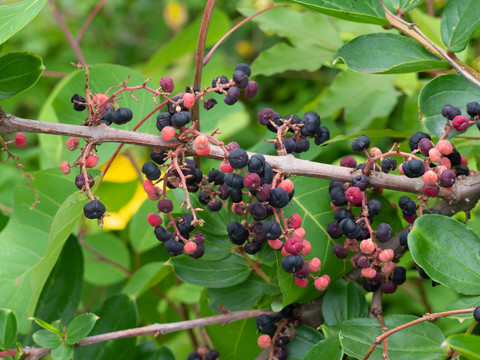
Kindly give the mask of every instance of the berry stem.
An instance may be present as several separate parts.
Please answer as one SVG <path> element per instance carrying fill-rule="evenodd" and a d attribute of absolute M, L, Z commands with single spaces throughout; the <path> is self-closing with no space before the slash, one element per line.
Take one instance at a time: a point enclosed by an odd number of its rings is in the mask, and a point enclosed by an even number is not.
<path fill-rule="evenodd" d="M 253 271 L 259 275 L 264 281 L 268 283 L 271 281 L 267 274 L 261 269 L 257 262 L 251 259 L 245 252 L 243 246 L 236 246 L 236 251 L 243 257 L 244 257 L 249 264 Z"/>

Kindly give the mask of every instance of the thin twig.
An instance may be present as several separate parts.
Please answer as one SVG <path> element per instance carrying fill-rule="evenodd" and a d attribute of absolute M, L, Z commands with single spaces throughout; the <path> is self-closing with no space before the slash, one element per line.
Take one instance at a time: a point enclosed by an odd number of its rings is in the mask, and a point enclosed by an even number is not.
<path fill-rule="evenodd" d="M 473 313 L 475 307 L 470 308 L 458 310 L 454 310 L 436 313 L 430 314 L 426 314 L 420 318 L 417 319 L 397 327 L 393 329 L 386 332 L 380 336 L 376 338 L 374 344 L 372 344 L 364 358 L 364 360 L 368 359 L 371 354 L 378 345 L 382 343 L 386 338 L 395 333 L 406 328 L 425 321 L 433 321 L 438 318 L 454 315 L 469 313 Z"/>
<path fill-rule="evenodd" d="M 86 60 L 78 44 L 74 38 L 68 27 L 64 21 L 61 14 L 57 8 L 54 0 L 49 0 L 50 7 L 53 15 L 59 26 L 66 38 L 76 57 L 80 64 L 84 66 L 87 64 Z"/>
<path fill-rule="evenodd" d="M 69 75 L 67 73 L 51 71 L 43 71 L 41 76 L 46 77 L 63 78 Z"/>
<path fill-rule="evenodd" d="M 91 22 L 107 1 L 108 0 L 100 0 L 92 10 L 87 17 L 83 24 L 77 36 L 76 42 L 79 46 L 83 39 L 83 37 Z"/>
<path fill-rule="evenodd" d="M 410 23 L 395 15 L 386 8 L 382 0 L 379 0 L 385 12 L 386 18 L 393 26 L 402 31 L 420 43 L 436 55 L 443 58 L 460 74 L 475 85 L 480 87 L 480 74 L 474 70 L 450 57 L 441 47 L 436 44 L 425 35 L 414 23 Z"/>

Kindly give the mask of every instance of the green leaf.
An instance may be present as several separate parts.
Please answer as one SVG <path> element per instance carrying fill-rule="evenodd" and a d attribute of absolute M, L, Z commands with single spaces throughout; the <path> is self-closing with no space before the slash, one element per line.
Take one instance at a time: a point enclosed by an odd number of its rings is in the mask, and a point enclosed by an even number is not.
<path fill-rule="evenodd" d="M 469 308 L 476 307 L 480 305 L 480 296 L 467 296 L 453 301 L 446 306 L 444 311 L 459 310 Z M 473 313 L 468 313 L 464 314 L 459 314 L 447 316 L 450 318 L 454 318 L 462 322 L 466 319 L 473 318 Z"/>
<path fill-rule="evenodd" d="M 120 330 L 128 329 L 136 327 L 138 319 L 137 309 L 135 301 L 128 296 L 123 294 L 118 294 L 108 298 L 99 308 L 94 311 L 100 318 L 96 323 L 89 335 L 92 336 Z M 122 339 L 112 340 L 79 348 L 75 350 L 75 359 L 102 360 L 129 360 L 133 359 L 136 341 L 135 337 Z"/>
<path fill-rule="evenodd" d="M 358 132 L 363 131 L 371 125 L 376 118 L 389 116 L 395 105 L 396 105 L 398 96 L 393 85 L 397 76 L 381 74 L 374 76 L 370 74 L 361 73 L 348 70 L 340 73 L 321 99 L 316 109 L 324 117 L 333 116 L 343 109 L 343 114 L 347 126 L 345 132 L 347 135 Z M 371 126 L 378 131 L 378 126 Z"/>
<path fill-rule="evenodd" d="M 167 65 L 174 63 L 181 57 L 191 52 L 195 51 L 197 45 L 198 35 L 202 19 L 200 15 L 195 21 L 193 21 L 180 32 L 176 37 L 172 39 L 160 49 L 154 53 L 143 70 L 143 72 L 148 74 L 159 70 Z M 215 9 L 211 17 L 206 42 L 207 47 L 215 44 L 224 34 L 230 30 L 230 21 L 227 15 L 219 9 Z"/>
<path fill-rule="evenodd" d="M 425 127 L 437 137 L 441 137 L 446 123 L 446 119 L 441 114 L 442 107 L 447 104 L 459 107 L 465 113 L 467 103 L 474 101 L 478 101 L 480 97 L 480 89 L 462 76 L 458 74 L 448 74 L 436 77 L 425 85 L 422 89 L 419 96 L 419 108 L 423 121 Z M 454 130 L 449 133 L 448 138 L 459 133 Z"/>
<path fill-rule="evenodd" d="M 62 336 L 56 333 L 54 333 L 48 330 L 39 330 L 33 334 L 33 339 L 36 343 L 42 347 L 52 348 L 52 349 L 57 347 L 61 345 L 63 341 Z"/>
<path fill-rule="evenodd" d="M 416 220 L 412 229 L 408 236 L 408 245 L 414 261 L 434 280 L 450 288 L 459 293 L 469 295 L 480 295 L 480 238 L 469 227 L 449 217 L 438 215 L 426 215 Z"/>
<path fill-rule="evenodd" d="M 181 280 L 194 285 L 203 286 L 211 288 L 223 288 L 232 286 L 244 282 L 249 276 L 251 271 L 246 260 L 237 254 L 233 254 L 220 262 L 205 261 L 185 256 L 180 256 L 176 258 L 172 258 L 168 261 L 174 268 L 176 276 Z"/>
<path fill-rule="evenodd" d="M 286 209 L 286 216 L 290 216 L 291 213 L 298 213 L 302 218 L 302 226 L 306 232 L 305 240 L 311 241 L 312 249 L 306 258 L 309 259 L 316 257 L 320 259 L 322 264 L 321 270 L 317 275 L 328 274 L 332 281 L 343 276 L 347 267 L 347 261 L 331 256 L 332 252 L 332 248 L 335 243 L 327 234 L 326 229 L 329 222 L 333 221 L 333 211 L 328 201 L 318 201 L 318 199 L 324 199 L 329 197 L 328 192 L 329 180 L 315 179 L 304 177 L 303 178 L 294 178 L 295 194 L 290 204 Z M 307 302 L 319 296 L 319 292 L 313 287 L 312 281 L 310 281 L 310 285 L 304 288 L 298 287 L 295 283 L 293 274 L 288 274 L 281 268 L 280 261 L 282 256 L 277 252 L 277 267 L 279 283 L 283 296 L 283 305 L 285 306 L 295 302 Z"/>
<path fill-rule="evenodd" d="M 26 52 L 12 52 L 0 57 L 0 100 L 9 98 L 33 86 L 39 79 L 44 69 L 43 65 L 42 58 L 32 53 Z"/>
<path fill-rule="evenodd" d="M 56 326 L 57 324 L 50 324 L 43 320 L 35 317 L 29 318 L 34 321 L 40 326 L 44 329 L 52 333 L 56 334 L 60 336 L 63 336 L 63 331 Z"/>
<path fill-rule="evenodd" d="M 220 304 L 229 311 L 247 310 L 252 308 L 262 296 L 265 282 L 257 276 L 251 274 L 247 280 L 237 285 L 229 287 L 216 289 L 217 288 L 207 288 L 207 296 L 209 299 L 209 303 L 210 309 L 218 314 L 220 313 L 219 306 Z"/>
<path fill-rule="evenodd" d="M 445 338 L 441 331 L 434 323 L 422 322 L 391 335 L 388 339 L 388 354 L 389 358 L 397 360 L 409 360 L 414 359 L 431 360 L 444 359 L 445 355 L 445 350 L 440 346 Z M 322 327 L 327 337 L 341 335 L 345 354 L 358 358 L 363 359 L 369 348 L 374 343 L 376 338 L 382 334 L 382 330 L 377 318 L 363 318 L 361 319 L 354 319 L 341 322 L 333 326 L 329 326 L 325 324 Z M 388 329 L 392 329 L 416 319 L 418 317 L 407 315 L 390 315 L 384 317 L 385 324 Z M 373 360 L 381 360 L 383 350 L 381 345 L 377 347 L 369 358 Z"/>
<path fill-rule="evenodd" d="M 38 120 L 52 122 L 59 122 L 76 125 L 82 124 L 85 119 L 85 113 L 74 111 L 71 101 L 72 94 L 77 93 L 84 96 L 85 80 L 85 72 L 79 69 L 60 81 L 50 95 L 41 110 Z M 90 77 L 89 85 L 92 93 L 104 93 L 111 87 L 121 85 L 130 74 L 129 85 L 141 85 L 147 78 L 133 69 L 117 65 L 92 65 L 89 71 Z M 71 163 L 75 161 L 78 154 L 67 149 L 65 143 L 68 138 L 67 136 L 55 136 L 52 140 L 52 136 L 46 134 L 39 136 L 42 151 L 41 164 L 42 168 L 49 167 L 58 167 L 61 162 L 66 160 Z M 133 113 L 133 120 L 118 127 L 123 130 L 130 130 L 159 104 L 154 104 L 151 93 L 142 89 L 132 92 L 138 101 L 133 100 L 127 93 L 121 94 L 122 98 L 116 103 L 121 107 L 129 107 Z M 107 161 L 113 154 L 118 147 L 118 143 L 103 143 L 98 149 L 99 165 Z M 142 133 L 158 134 L 154 118 L 149 118 L 137 131 Z M 157 88 L 152 82 L 148 82 L 147 86 Z M 123 150 L 129 147 L 124 145 Z"/>
<path fill-rule="evenodd" d="M 0 349 L 8 349 L 14 344 L 17 337 L 17 330 L 18 326 L 16 314 L 11 310 L 2 308 L 0 311 Z"/>
<path fill-rule="evenodd" d="M 329 286 L 322 302 L 322 313 L 326 324 L 331 326 L 344 320 L 366 317 L 368 314 L 368 306 L 362 288 L 355 282 L 346 282 L 342 278 Z"/>
<path fill-rule="evenodd" d="M 69 323 L 76 313 L 80 298 L 83 281 L 83 258 L 81 248 L 76 237 L 70 236 L 66 242 L 55 266 L 50 274 L 40 295 L 35 312 L 35 317 L 45 320 L 47 322 L 52 322 L 57 319 L 61 319 L 65 323 Z"/>
<path fill-rule="evenodd" d="M 340 59 L 350 68 L 358 72 L 375 73 L 388 73 L 392 74 L 414 72 L 436 69 L 445 68 L 449 66 L 447 62 L 441 61 L 432 54 L 426 51 L 423 46 L 411 39 L 401 35 L 390 33 L 376 33 L 359 36 L 342 46 L 334 55 L 334 64 Z"/>
<path fill-rule="evenodd" d="M 161 346 L 160 349 L 154 341 L 151 340 L 140 343 L 137 348 L 135 360 L 175 360 L 175 356 L 170 348 L 166 346 Z"/>
<path fill-rule="evenodd" d="M 72 345 L 79 342 L 85 338 L 89 334 L 99 317 L 92 313 L 85 313 L 75 317 L 68 325 L 66 329 L 65 337 L 67 345 Z"/>
<path fill-rule="evenodd" d="M 441 27 L 442 38 L 449 51 L 456 52 L 464 50 L 468 42 L 480 24 L 480 20 L 477 15 L 480 11 L 480 3 L 475 0 L 458 0 L 454 1 L 448 1 L 445 6 L 442 16 Z"/>
<path fill-rule="evenodd" d="M 99 258 L 97 254 L 91 252 L 85 247 L 82 249 L 85 261 L 85 272 L 84 277 L 86 281 L 92 284 L 104 286 L 114 284 L 120 282 L 128 277 L 127 273 L 118 267 L 110 263 Z M 128 250 L 123 242 L 117 237 L 111 233 L 103 232 L 84 237 L 83 240 L 88 246 L 96 250 L 99 254 L 112 260 L 126 269 L 130 269 L 130 256 Z"/>
<path fill-rule="evenodd" d="M 145 265 L 135 272 L 132 277 L 128 280 L 123 289 L 122 292 L 133 297 L 138 297 L 160 282 L 167 276 L 172 272 L 172 268 L 168 266 L 164 266 L 164 263 L 160 262 L 153 262 Z"/>
<path fill-rule="evenodd" d="M 74 352 L 74 347 L 70 345 L 63 343 L 58 347 L 52 350 L 51 355 L 53 360 L 69 360 L 73 358 Z"/>
<path fill-rule="evenodd" d="M 411 10 L 415 8 L 421 4 L 424 0 L 389 0 L 389 1 L 395 9 L 402 10 L 400 11 L 406 12 Z"/>
<path fill-rule="evenodd" d="M 0 45 L 9 38 L 19 31 L 31 21 L 35 17 L 45 4 L 47 0 L 25 0 L 13 4 L 5 5 L 0 5 Z"/>
<path fill-rule="evenodd" d="M 295 337 L 291 340 L 287 346 L 289 360 L 302 360 L 312 347 L 316 344 L 323 339 L 322 334 L 318 331 L 309 326 L 305 325 L 302 325 L 296 329 Z"/>
<path fill-rule="evenodd" d="M 480 360 L 480 336 L 471 334 L 453 334 L 448 337 L 445 341 L 448 346 L 453 349 L 457 351 L 462 355 L 466 357 L 471 360 Z"/>
<path fill-rule="evenodd" d="M 153 212 L 157 212 L 156 204 L 148 199 L 147 199 L 133 216 L 130 222 L 129 229 L 129 233 L 130 243 L 134 251 L 138 253 L 142 253 L 160 245 L 154 234 L 154 229 L 150 226 L 146 220 L 148 213 Z"/>
<path fill-rule="evenodd" d="M 305 356 L 302 360 L 341 360 L 344 354 L 342 344 L 339 336 L 332 336 L 320 341 L 310 349 L 310 350 Z"/>
<path fill-rule="evenodd" d="M 331 16 L 354 22 L 378 24 L 378 25 L 387 26 L 391 24 L 384 18 L 384 12 L 379 2 L 375 0 L 366 0 L 362 1 L 348 0 L 276 0 L 276 2 L 280 2 L 295 3 L 306 7 L 312 10 Z"/>

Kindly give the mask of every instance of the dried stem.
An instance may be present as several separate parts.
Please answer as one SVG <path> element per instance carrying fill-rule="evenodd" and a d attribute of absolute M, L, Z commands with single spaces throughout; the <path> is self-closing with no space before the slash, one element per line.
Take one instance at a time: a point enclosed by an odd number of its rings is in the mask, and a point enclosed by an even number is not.
<path fill-rule="evenodd" d="M 364 360 L 368 359 L 371 354 L 378 345 L 387 338 L 391 335 L 397 332 L 406 328 L 425 321 L 433 321 L 438 318 L 443 317 L 454 315 L 469 313 L 473 313 L 475 307 L 470 308 L 458 310 L 454 310 L 436 313 L 430 314 L 426 314 L 420 318 L 399 326 L 382 334 L 381 336 L 377 337 L 374 343 L 369 349 L 367 353 L 364 358 Z"/>

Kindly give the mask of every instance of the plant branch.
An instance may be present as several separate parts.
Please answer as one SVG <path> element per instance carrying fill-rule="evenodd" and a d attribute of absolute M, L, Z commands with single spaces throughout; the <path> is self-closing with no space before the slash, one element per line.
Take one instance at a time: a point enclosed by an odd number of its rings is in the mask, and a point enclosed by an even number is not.
<path fill-rule="evenodd" d="M 378 345 L 387 338 L 391 335 L 397 332 L 406 328 L 425 321 L 433 321 L 438 318 L 448 316 L 460 314 L 471 313 L 475 310 L 475 306 L 471 308 L 458 310 L 454 310 L 442 312 L 437 313 L 429 314 L 428 313 L 421 317 L 417 319 L 397 327 L 384 333 L 380 336 L 376 338 L 374 344 L 372 344 L 364 358 L 364 360 L 368 359 L 371 354 Z"/>
<path fill-rule="evenodd" d="M 85 66 L 87 63 L 85 58 L 77 42 L 74 38 L 68 27 L 62 17 L 56 5 L 54 0 L 49 0 L 49 4 L 53 15 L 59 26 L 66 38 L 76 57 L 80 64 Z"/>
<path fill-rule="evenodd" d="M 179 143 L 174 141 L 168 142 L 163 141 L 160 136 L 116 129 L 102 124 L 95 126 L 86 126 L 44 122 L 16 117 L 7 113 L 2 119 L 0 114 L 0 132 L 10 133 L 19 131 L 81 137 L 91 141 L 97 145 L 106 142 L 113 142 L 145 146 L 169 150 L 175 149 Z M 278 156 L 264 155 L 266 160 L 270 163 L 272 167 L 282 172 L 287 176 L 298 175 L 346 182 L 351 181 L 353 177 L 360 174 L 361 170 L 353 170 L 349 168 L 303 160 L 296 158 L 292 155 Z M 454 211 L 460 206 L 462 211 L 468 211 L 473 207 L 480 196 L 480 172 L 462 179 L 458 179 L 454 190 L 449 196 L 441 190 L 438 196 L 449 201 L 442 202 L 443 213 Z M 404 176 L 388 174 L 381 172 L 370 172 L 370 186 L 375 187 L 389 189 L 417 194 L 423 194 L 423 181 L 419 179 L 411 179 Z M 211 145 L 211 151 L 206 157 L 219 160 L 224 160 L 225 156 L 224 150 L 219 146 Z M 188 142 L 183 144 L 186 150 L 186 155 L 196 157 L 193 142 Z M 249 153 L 250 157 L 254 153 Z"/>
<path fill-rule="evenodd" d="M 391 24 L 391 25 L 407 34 L 437 56 L 445 59 L 456 71 L 478 87 L 480 87 L 480 74 L 466 65 L 453 58 L 439 46 L 427 37 L 414 23 L 410 23 L 395 15 L 387 9 L 382 0 L 379 0 L 385 12 L 385 17 Z"/>
<path fill-rule="evenodd" d="M 91 22 L 107 1 L 108 0 L 100 0 L 92 10 L 87 17 L 82 25 L 82 26 L 77 36 L 76 43 L 80 44 L 83 39 L 83 37 Z"/>

